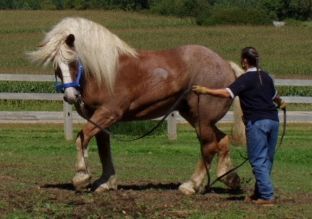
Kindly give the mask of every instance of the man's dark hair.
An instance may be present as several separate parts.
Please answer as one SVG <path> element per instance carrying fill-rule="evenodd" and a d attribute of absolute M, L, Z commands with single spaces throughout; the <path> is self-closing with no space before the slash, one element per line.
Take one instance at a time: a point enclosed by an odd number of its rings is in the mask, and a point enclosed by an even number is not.
<path fill-rule="evenodd" d="M 259 75 L 260 84 L 262 84 L 262 80 L 261 75 L 259 69 L 259 55 L 257 51 L 254 47 L 244 47 L 246 48 L 242 49 L 241 56 L 241 60 L 246 59 L 249 65 L 253 66 L 257 68 L 257 71 Z"/>
<path fill-rule="evenodd" d="M 246 59 L 249 65 L 251 65 L 255 67 L 259 68 L 259 55 L 256 49 L 252 47 L 244 47 L 246 48 L 242 49 L 241 56 L 242 59 Z"/>

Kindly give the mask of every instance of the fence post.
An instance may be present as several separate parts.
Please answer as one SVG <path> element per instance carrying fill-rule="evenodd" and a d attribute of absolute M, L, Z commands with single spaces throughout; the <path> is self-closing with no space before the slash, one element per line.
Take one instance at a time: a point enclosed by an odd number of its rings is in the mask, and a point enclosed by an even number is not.
<path fill-rule="evenodd" d="M 72 106 L 66 102 L 64 101 L 63 102 L 64 121 L 64 131 L 65 139 L 68 140 L 72 140 L 73 138 L 73 125 L 72 110 Z"/>
<path fill-rule="evenodd" d="M 170 112 L 172 113 L 168 116 L 167 120 L 167 124 L 168 138 L 170 140 L 177 140 L 177 114 L 174 110 L 174 112 Z"/>

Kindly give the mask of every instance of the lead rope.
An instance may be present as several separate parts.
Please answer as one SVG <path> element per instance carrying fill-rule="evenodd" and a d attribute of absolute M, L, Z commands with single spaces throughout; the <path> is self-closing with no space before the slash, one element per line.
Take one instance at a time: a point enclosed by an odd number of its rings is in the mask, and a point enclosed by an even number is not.
<path fill-rule="evenodd" d="M 111 136 L 112 136 L 119 141 L 125 142 L 134 141 L 141 139 L 150 134 L 160 126 L 171 113 L 183 99 L 190 91 L 191 90 L 191 86 L 183 92 L 178 98 L 168 111 L 158 123 L 151 129 L 149 131 L 138 137 L 133 139 L 125 139 L 116 137 L 111 131 L 106 128 L 103 128 L 95 122 L 82 113 L 82 117 L 99 129 L 103 132 Z M 82 101 L 81 95 L 76 96 L 78 100 L 78 104 L 84 104 L 83 99 Z"/>
<path fill-rule="evenodd" d="M 205 190 L 209 190 L 210 192 L 210 181 L 211 179 L 209 170 L 207 164 L 205 160 L 205 158 L 203 150 L 202 139 L 200 138 L 201 134 L 201 124 L 200 120 L 201 122 L 200 115 L 200 94 L 197 94 L 197 106 L 198 122 L 198 138 L 200 142 L 200 148 L 202 159 L 203 164 L 204 162 L 205 171 L 206 169 L 207 179 L 207 185 L 205 189 Z"/>
<path fill-rule="evenodd" d="M 211 191 L 211 189 L 214 184 L 225 176 L 239 168 L 243 165 L 248 161 L 248 158 L 243 156 L 239 151 L 239 153 L 242 158 L 244 158 L 244 161 L 240 164 L 233 168 L 228 171 L 215 179 L 212 183 L 210 183 L 211 179 L 210 173 L 206 162 L 205 159 L 203 151 L 202 140 L 199 138 L 200 143 L 202 160 L 204 164 L 207 176 L 207 184 L 205 188 L 205 192 L 207 191 Z M 199 105 L 200 107 L 200 94 L 197 94 L 198 105 L 197 109 L 198 113 L 198 121 L 199 131 L 199 135 L 200 137 L 201 131 L 201 123 Z"/>
<path fill-rule="evenodd" d="M 276 150 L 276 151 L 280 148 L 282 144 L 286 133 L 287 117 L 287 112 L 286 107 L 282 109 L 283 113 L 283 129 L 279 144 Z"/>

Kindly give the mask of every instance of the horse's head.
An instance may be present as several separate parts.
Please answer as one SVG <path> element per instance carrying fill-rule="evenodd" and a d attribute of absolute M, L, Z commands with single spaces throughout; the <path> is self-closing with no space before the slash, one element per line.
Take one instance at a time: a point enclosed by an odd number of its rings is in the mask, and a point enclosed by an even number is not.
<path fill-rule="evenodd" d="M 69 34 L 66 39 L 64 44 L 60 48 L 61 53 L 60 57 L 54 60 L 54 64 L 56 80 L 57 78 L 61 79 L 61 83 L 56 83 L 56 91 L 64 93 L 64 100 L 71 104 L 76 103 L 80 94 L 82 87 L 82 82 L 84 75 L 84 68 L 79 59 L 75 51 L 74 44 L 75 38 L 73 34 Z"/>
<path fill-rule="evenodd" d="M 120 54 L 128 55 L 133 57 L 137 56 L 136 50 L 130 47 L 116 36 L 104 27 L 91 21 L 81 18 L 65 18 L 51 29 L 46 35 L 40 47 L 35 51 L 28 53 L 30 59 L 35 62 L 45 65 L 53 63 L 56 76 L 61 79 L 62 83 L 57 88 L 64 92 L 64 99 L 70 103 L 75 103 L 82 88 L 80 81 L 83 77 L 79 72 L 86 72 L 86 78 L 92 78 L 95 83 L 98 87 L 106 86 L 108 92 L 112 93 L 114 87 Z"/>

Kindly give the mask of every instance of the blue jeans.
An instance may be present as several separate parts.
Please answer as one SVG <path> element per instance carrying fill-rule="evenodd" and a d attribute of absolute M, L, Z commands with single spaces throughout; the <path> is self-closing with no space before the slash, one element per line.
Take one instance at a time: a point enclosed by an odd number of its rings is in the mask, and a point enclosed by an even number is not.
<path fill-rule="evenodd" d="M 268 119 L 264 119 L 253 122 L 248 121 L 246 126 L 247 148 L 248 158 L 253 170 L 256 179 L 255 190 L 255 195 L 259 198 L 269 200 L 274 199 L 274 190 L 271 175 L 276 146 L 278 139 L 279 122 L 272 120 Z"/>

